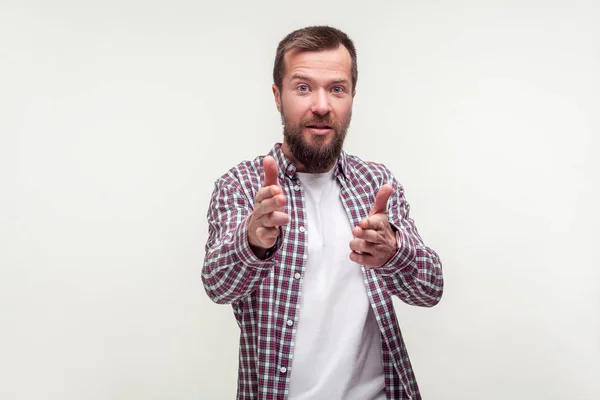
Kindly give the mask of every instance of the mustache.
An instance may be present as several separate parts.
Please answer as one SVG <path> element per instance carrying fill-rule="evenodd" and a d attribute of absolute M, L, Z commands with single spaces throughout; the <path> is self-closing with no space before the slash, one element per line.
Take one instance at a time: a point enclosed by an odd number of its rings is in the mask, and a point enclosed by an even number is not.
<path fill-rule="evenodd" d="M 328 115 L 329 116 L 316 116 L 311 119 L 303 120 L 300 122 L 301 127 L 306 127 L 318 124 L 324 124 L 329 126 L 337 130 L 341 127 L 338 121 L 333 119 Z"/>

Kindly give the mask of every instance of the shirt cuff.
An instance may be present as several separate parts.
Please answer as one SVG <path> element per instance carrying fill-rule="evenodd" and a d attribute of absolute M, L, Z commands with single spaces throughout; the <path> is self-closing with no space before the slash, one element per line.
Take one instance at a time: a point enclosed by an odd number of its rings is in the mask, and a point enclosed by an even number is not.
<path fill-rule="evenodd" d="M 397 247 L 398 247 L 396 253 L 383 265 L 373 270 L 382 275 L 391 275 L 396 273 L 401 270 L 414 266 L 417 253 L 417 246 L 414 239 L 400 228 L 392 226 L 396 233 Z"/>
<path fill-rule="evenodd" d="M 272 248 L 268 249 L 266 258 L 264 259 L 259 258 L 252 250 L 248 241 L 248 225 L 250 217 L 249 215 L 238 227 L 234 235 L 234 248 L 238 259 L 247 266 L 259 269 L 267 269 L 271 267 L 275 254 L 281 245 L 281 234 L 278 238 L 275 244 Z"/>

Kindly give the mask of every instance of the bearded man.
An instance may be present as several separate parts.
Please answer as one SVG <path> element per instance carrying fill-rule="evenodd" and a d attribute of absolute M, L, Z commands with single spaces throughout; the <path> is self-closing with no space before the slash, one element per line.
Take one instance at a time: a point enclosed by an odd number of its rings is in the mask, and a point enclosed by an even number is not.
<path fill-rule="evenodd" d="M 412 306 L 431 307 L 440 301 L 443 290 L 442 267 L 438 253 L 424 244 L 411 217 L 403 189 L 389 169 L 380 163 L 365 161 L 344 151 L 343 144 L 350 124 L 357 81 L 356 49 L 349 37 L 340 30 L 325 26 L 312 26 L 292 32 L 278 44 L 273 72 L 273 94 L 283 125 L 283 142 L 274 144 L 268 154 L 236 165 L 216 181 L 207 216 L 209 229 L 202 278 L 206 293 L 215 303 L 231 305 L 240 330 L 237 399 L 342 399 L 346 400 L 417 399 L 421 397 L 392 303 L 393 295 Z"/>

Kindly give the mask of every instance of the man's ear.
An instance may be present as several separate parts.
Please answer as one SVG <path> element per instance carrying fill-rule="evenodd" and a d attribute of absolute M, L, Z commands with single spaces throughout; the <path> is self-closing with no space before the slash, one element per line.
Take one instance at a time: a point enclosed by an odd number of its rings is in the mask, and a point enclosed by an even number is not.
<path fill-rule="evenodd" d="M 273 83 L 272 88 L 273 93 L 277 108 L 279 113 L 281 113 L 281 99 L 279 90 L 275 84 L 274 85 Z"/>

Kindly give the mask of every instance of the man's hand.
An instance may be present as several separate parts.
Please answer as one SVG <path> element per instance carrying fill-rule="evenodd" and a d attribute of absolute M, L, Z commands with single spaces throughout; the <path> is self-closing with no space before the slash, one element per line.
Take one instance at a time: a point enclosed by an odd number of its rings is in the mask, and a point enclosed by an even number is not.
<path fill-rule="evenodd" d="M 278 173 L 276 163 L 272 156 L 268 156 L 263 159 L 264 178 L 263 187 L 259 190 L 255 199 L 254 209 L 250 218 L 248 225 L 248 241 L 253 252 L 260 258 L 264 258 L 266 251 L 274 245 L 280 232 L 279 228 L 289 222 L 289 217 L 285 212 L 285 205 L 286 199 L 282 189 L 278 184 Z"/>
<path fill-rule="evenodd" d="M 396 236 L 389 223 L 387 213 L 387 203 L 389 198 L 393 191 L 393 187 L 387 183 L 377 192 L 375 203 L 372 207 L 369 217 L 363 219 L 358 226 L 352 230 L 354 238 L 350 243 L 351 252 L 350 259 L 355 262 L 370 268 L 375 268 L 383 265 L 397 252 L 397 243 Z"/>

